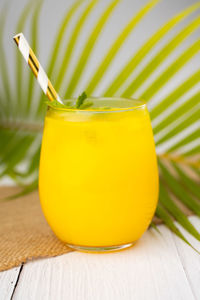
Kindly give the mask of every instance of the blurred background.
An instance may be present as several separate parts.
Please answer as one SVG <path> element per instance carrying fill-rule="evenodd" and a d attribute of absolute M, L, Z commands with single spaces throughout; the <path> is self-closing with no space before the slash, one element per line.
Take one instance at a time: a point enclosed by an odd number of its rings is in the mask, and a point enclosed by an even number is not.
<path fill-rule="evenodd" d="M 112 64 L 94 93 L 96 95 L 100 95 L 113 79 L 116 74 L 130 58 L 143 44 L 154 33 L 172 17 L 185 8 L 198 2 L 194 0 L 163 0 L 154 7 L 141 21 L 130 35 L 123 45 Z M 121 30 L 127 23 L 148 1 L 144 0 L 123 0 L 115 9 L 112 14 L 97 41 L 93 52 L 79 84 L 75 91 L 75 95 L 80 94 L 84 89 L 86 84 L 97 66 Z M 58 31 L 58 28 L 67 11 L 76 0 L 61 0 L 57 1 L 49 0 L 44 0 L 41 9 L 39 24 L 39 50 L 38 57 L 45 68 L 49 56 L 54 45 L 54 41 Z M 1 0 L 0 7 L 1 11 L 5 9 L 5 3 L 9 7 L 4 37 L 4 45 L 8 58 L 10 74 L 14 74 L 15 63 L 13 54 L 17 51 L 11 37 L 16 33 L 16 25 L 23 10 L 29 0 L 8 1 Z M 73 57 L 70 63 L 72 71 L 74 64 L 78 58 L 83 45 L 96 23 L 98 18 L 110 1 L 102 0 L 96 6 L 90 14 L 82 29 L 76 46 L 73 52 Z M 165 69 L 169 62 L 175 59 L 183 50 L 200 36 L 200 28 L 198 28 L 173 51 L 169 56 L 152 75 L 141 89 L 147 88 L 149 81 Z M 148 56 L 138 67 L 134 72 L 133 77 L 137 76 L 137 69 L 139 71 L 151 58 L 171 37 L 199 14 L 198 9 L 174 28 L 150 51 Z M 177 77 L 167 83 L 175 86 L 182 80 L 187 77 L 188 73 L 199 67 L 199 53 L 182 69 L 178 72 Z M 86 0 L 79 8 L 66 32 L 65 40 L 66 42 L 85 4 L 89 2 Z M 30 41 L 30 23 L 31 13 L 24 30 L 25 37 Z M 139 90 L 134 96 L 139 97 L 141 93 Z M 165 94 L 168 89 L 167 85 L 163 89 Z M 61 52 L 65 50 L 65 44 L 63 43 Z M 56 71 L 52 77 L 53 82 L 56 77 Z M 159 98 L 162 98 L 162 93 L 159 91 Z M 67 77 L 63 85 L 67 84 Z M 62 96 L 62 87 L 59 92 Z M 26 64 L 22 67 L 26 70 Z"/>

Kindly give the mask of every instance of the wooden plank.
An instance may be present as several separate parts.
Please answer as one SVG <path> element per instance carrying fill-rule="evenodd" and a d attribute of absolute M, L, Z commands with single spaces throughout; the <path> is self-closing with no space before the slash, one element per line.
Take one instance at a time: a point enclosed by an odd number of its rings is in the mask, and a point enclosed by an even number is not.
<path fill-rule="evenodd" d="M 184 269 L 188 280 L 190 284 L 193 294 L 196 299 L 200 299 L 200 254 L 196 252 L 188 246 L 185 246 L 185 243 L 181 240 L 174 236 L 175 243 Z M 195 248 L 197 250 L 200 252 L 200 242 L 194 238 L 188 233 L 179 226 L 179 228 L 183 233 L 188 240 Z M 200 219 L 194 216 L 189 218 L 191 222 L 197 229 L 200 233 Z"/>
<path fill-rule="evenodd" d="M 108 254 L 91 254 L 74 252 L 57 257 L 34 261 L 26 264 L 23 269 L 14 295 L 14 300 L 28 299 L 47 300 L 61 299 L 76 300 L 89 299 L 120 300 L 135 299 L 139 300 L 148 299 L 176 300 L 195 299 L 182 264 L 173 238 L 171 233 L 164 225 L 159 226 L 162 235 L 150 229 L 137 244 L 132 248 L 128 250 L 116 253 Z"/>
<path fill-rule="evenodd" d="M 18 267 L 11 269 L 7 271 L 1 272 L 0 273 L 0 300 L 9 300 L 11 297 L 15 288 L 15 286 L 17 282 L 21 267 Z"/>

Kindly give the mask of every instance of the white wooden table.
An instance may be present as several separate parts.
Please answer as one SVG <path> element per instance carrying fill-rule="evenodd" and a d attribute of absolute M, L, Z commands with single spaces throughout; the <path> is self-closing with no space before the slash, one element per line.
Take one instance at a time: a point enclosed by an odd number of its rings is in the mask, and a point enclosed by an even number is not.
<path fill-rule="evenodd" d="M 73 252 L 54 258 L 40 259 L 27 263 L 23 266 L 0 273 L 0 300 L 6 300 L 10 299 L 21 300 L 60 300 L 64 299 L 71 300 L 127 300 L 131 299 L 138 300 L 166 300 L 182 300 L 200 300 L 200 255 L 193 250 L 168 230 L 164 225 L 158 227 L 163 235 L 161 235 L 152 229 L 148 231 L 138 243 L 134 247 L 124 251 L 116 253 L 104 254 L 92 254 Z M 184 232 L 190 242 L 200 251 L 200 243 Z M 200 220 L 196 217 L 190 217 L 192 222 L 199 231 L 200 229 Z"/>

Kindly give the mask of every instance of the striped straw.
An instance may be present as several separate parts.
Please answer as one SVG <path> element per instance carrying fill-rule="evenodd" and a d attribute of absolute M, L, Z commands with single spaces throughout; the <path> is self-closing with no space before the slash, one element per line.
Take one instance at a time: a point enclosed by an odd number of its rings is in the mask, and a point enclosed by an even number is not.
<path fill-rule="evenodd" d="M 42 89 L 47 96 L 50 101 L 56 100 L 59 102 L 63 104 L 63 103 L 53 86 L 35 55 L 24 36 L 22 33 L 16 34 L 13 38 L 17 45 L 21 53 L 30 67 L 38 81 Z"/>

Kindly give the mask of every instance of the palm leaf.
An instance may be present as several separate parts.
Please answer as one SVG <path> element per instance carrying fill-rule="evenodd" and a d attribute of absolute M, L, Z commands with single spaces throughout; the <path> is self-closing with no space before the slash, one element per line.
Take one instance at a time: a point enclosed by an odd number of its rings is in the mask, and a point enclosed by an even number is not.
<path fill-rule="evenodd" d="M 160 159 L 159 162 L 159 166 L 161 170 L 161 179 L 163 175 L 164 181 L 177 198 L 186 206 L 197 215 L 200 216 L 200 205 L 191 195 L 178 181 L 174 180 L 174 177 L 161 161 Z"/>
<path fill-rule="evenodd" d="M 31 24 L 31 34 L 32 40 L 31 42 L 32 48 L 35 54 L 37 55 L 38 49 L 38 21 L 40 14 L 41 11 L 41 7 L 43 3 L 43 1 L 40 1 L 36 7 L 32 19 L 33 17 Z M 32 100 L 34 83 L 34 77 L 32 73 L 30 71 L 29 74 L 29 80 L 27 92 L 27 102 L 26 111 L 29 112 Z"/>
<path fill-rule="evenodd" d="M 16 66 L 16 71 L 15 75 L 16 89 L 17 98 L 16 105 L 20 106 L 21 105 L 22 97 L 22 92 L 23 74 L 23 70 L 24 62 L 22 57 L 16 51 L 16 58 L 15 56 Z M 16 27 L 16 32 L 21 32 L 23 31 L 27 21 L 32 8 L 33 4 L 32 2 L 28 2 L 23 11 L 20 17 Z"/>
<path fill-rule="evenodd" d="M 191 179 L 188 175 L 185 174 L 178 164 L 172 162 L 172 164 L 176 171 L 179 176 L 180 179 L 179 179 L 182 183 L 190 192 L 191 193 L 195 196 L 196 196 L 196 199 L 198 199 L 200 194 L 200 186 L 196 181 Z"/>
<path fill-rule="evenodd" d="M 199 183 L 195 182 L 191 177 L 185 175 L 181 170 L 181 163 L 174 162 L 172 157 L 168 160 L 159 158 L 160 178 L 160 188 L 159 203 L 158 207 L 156 211 L 156 216 L 162 219 L 167 226 L 177 235 L 182 239 L 184 238 L 180 232 L 174 224 L 170 217 L 174 218 L 180 225 L 184 228 L 194 237 L 198 240 L 200 240 L 200 234 L 188 219 L 186 216 L 186 209 L 188 209 L 192 212 L 199 216 L 200 214 L 200 204 L 194 196 L 198 189 Z M 195 193 L 191 192 L 191 188 L 189 185 L 192 181 L 192 186 L 195 187 Z M 176 170 L 178 174 L 174 174 L 174 170 Z M 182 162 L 182 159 L 177 159 Z M 182 163 L 185 163 L 184 159 Z M 199 193 L 198 196 L 199 199 Z"/>
<path fill-rule="evenodd" d="M 6 162 L 6 166 L 4 170 L 0 173 L 0 177 L 11 172 L 18 163 L 22 161 L 28 150 L 33 141 L 33 136 L 27 135 L 29 136 L 22 136 L 22 137 L 17 139 L 15 146 L 11 148 L 9 152 L 7 152 L 3 159 L 5 165 Z M 20 146 L 23 145 L 23 147 Z"/>
<path fill-rule="evenodd" d="M 143 70 L 131 84 L 123 93 L 123 96 L 131 95 L 136 92 L 136 91 L 151 74 L 152 72 L 156 70 L 167 57 L 180 45 L 182 41 L 188 37 L 195 30 L 199 27 L 200 23 L 200 18 L 198 17 L 191 23 L 187 26 L 168 43 L 151 61 Z M 145 93 L 142 97 L 146 97 Z M 153 86 L 152 89 L 154 88 Z"/>
<path fill-rule="evenodd" d="M 169 229 L 173 232 L 187 244 L 191 247 L 196 251 L 183 235 L 174 223 L 172 218 L 171 218 L 169 213 L 159 204 L 156 210 L 156 214 L 159 218 L 163 220 L 163 221 Z"/>
<path fill-rule="evenodd" d="M 199 131 L 200 93 L 199 89 L 184 101 L 180 100 L 200 82 L 200 70 L 188 75 L 184 82 L 174 89 L 170 88 L 167 95 L 157 103 L 153 102 L 155 95 L 197 54 L 200 48 L 200 43 L 198 39 L 186 49 L 144 90 L 142 97 L 153 103 L 150 111 L 157 148 L 160 177 L 160 188 L 159 203 L 155 215 L 162 220 L 176 235 L 189 244 L 174 222 L 175 220 L 199 241 L 200 235 L 186 216 L 190 213 L 200 216 L 200 136 Z M 44 97 L 41 92 L 38 98 L 34 99 L 34 83 L 32 74 L 24 73 L 24 63 L 17 50 L 15 58 L 16 70 L 15 77 L 16 91 L 12 93 L 3 40 L 6 16 L 6 9 L 1 13 L 0 24 L 0 47 L 1 67 L 0 71 L 2 82 L 0 93 L 1 108 L 0 113 L 0 160 L 1 164 L 0 177 L 9 176 L 18 184 L 23 185 L 23 191 L 16 196 L 21 196 L 34 190 L 37 186 L 43 113 L 45 109 L 43 102 Z M 50 78 L 59 70 L 55 77 L 56 87 L 61 87 L 65 80 L 64 74 L 68 74 L 72 56 L 85 24 L 98 1 L 95 0 L 85 4 L 81 1 L 75 2 L 66 13 L 59 27 L 48 62 L 46 70 Z M 122 68 L 104 92 L 105 96 L 113 96 L 123 85 L 136 68 L 148 55 L 150 51 L 174 28 L 199 8 L 200 3 L 192 5 L 175 16 L 154 33 L 131 58 Z M 135 80 L 131 82 L 122 94 L 129 97 L 151 76 L 152 72 L 158 68 L 178 46 L 200 26 L 200 16 L 194 18 L 165 44 L 162 48 L 141 71 Z M 119 51 L 136 26 L 159 1 L 154 0 L 146 4 L 130 21 L 121 31 L 103 59 L 97 66 L 93 76 L 85 89 L 91 95 L 99 84 Z M 95 44 L 110 17 L 120 0 L 115 0 L 109 2 L 93 29 L 86 40 L 77 63 L 74 69 L 69 83 L 64 92 L 66 97 L 71 96 L 76 88 L 89 60 L 90 56 L 95 49 Z M 16 31 L 22 31 L 27 26 L 30 15 L 30 39 L 33 50 L 39 53 L 38 41 L 39 37 L 39 31 L 38 26 L 42 2 L 34 2 L 30 1 L 23 10 L 16 27 Z M 63 41 L 68 27 L 82 4 L 86 5 L 80 13 L 67 42 L 62 52 Z M 31 115 L 31 124 L 29 119 L 35 100 L 38 104 L 36 115 Z M 23 87 L 25 81 L 27 92 Z M 13 195 L 8 199 L 14 199 Z M 26 166 L 21 169 L 22 164 Z"/>
<path fill-rule="evenodd" d="M 9 130 L 7 133 L 7 131 L 3 131 L 1 126 L 1 165 L 5 164 L 6 166 L 5 158 L 7 154 L 15 148 L 15 146 L 14 148 L 16 142 L 22 138 L 20 137 L 18 137 L 16 133 Z"/>
<path fill-rule="evenodd" d="M 163 183 L 161 179 L 160 186 L 160 199 L 159 197 L 160 202 L 166 209 L 170 214 L 172 216 L 181 224 L 183 228 L 184 228 L 192 235 L 197 239 L 200 240 L 200 235 L 199 233 L 191 223 L 182 211 L 175 203 L 170 196 L 169 191 L 165 188 Z"/>
<path fill-rule="evenodd" d="M 169 140 L 171 138 L 180 133 L 185 129 L 189 127 L 190 125 L 194 124 L 194 122 L 199 120 L 200 110 L 200 103 L 199 103 L 195 106 L 194 106 L 190 114 L 190 111 L 186 114 L 189 115 L 189 116 L 183 119 L 181 117 L 181 122 L 178 124 L 177 124 L 179 120 L 178 118 L 174 123 L 171 123 L 172 129 L 167 132 L 163 137 L 157 140 L 157 145 L 158 145 Z"/>
<path fill-rule="evenodd" d="M 15 199 L 19 197 L 21 197 L 26 195 L 37 189 L 38 185 L 38 179 L 37 179 L 35 180 L 31 183 L 32 184 L 26 186 L 22 191 L 16 194 L 12 195 L 0 200 L 0 202 L 2 202 Z"/>
<path fill-rule="evenodd" d="M 81 5 L 82 1 L 76 1 L 66 13 L 64 18 L 61 24 L 55 41 L 53 47 L 52 54 L 50 55 L 49 64 L 47 68 L 48 71 L 47 72 L 49 77 L 51 77 L 55 64 L 56 66 L 57 59 L 62 41 L 64 37 L 65 32 L 71 20 L 79 7 Z"/>
<path fill-rule="evenodd" d="M 104 74 L 113 60 L 116 55 L 127 38 L 128 38 L 132 31 L 136 26 L 144 17 L 159 1 L 158 0 L 154 0 L 149 2 L 136 14 L 122 31 L 121 33 L 113 44 L 103 60 L 94 75 L 86 89 L 87 93 L 91 95 L 95 88 L 102 78 Z"/>
<path fill-rule="evenodd" d="M 197 130 L 192 131 L 192 133 L 188 135 L 179 141 L 178 140 L 175 144 L 168 148 L 167 152 L 171 152 L 180 148 L 183 146 L 184 146 L 196 140 L 198 141 L 199 137 L 199 128 L 195 129 Z"/>
<path fill-rule="evenodd" d="M 113 81 L 107 89 L 104 94 L 106 96 L 114 95 L 117 91 L 127 79 L 134 70 L 136 68 L 149 52 L 161 39 L 165 37 L 166 34 L 182 21 L 190 14 L 196 10 L 200 7 L 200 3 L 197 3 L 184 10 L 178 14 L 169 21 L 159 30 L 146 42 L 142 46 L 126 65 Z M 134 89 L 137 85 L 136 80 L 138 81 L 138 78 L 142 79 L 143 77 L 139 75 L 135 81 L 130 85 L 130 94 L 128 88 L 124 94 L 129 96 L 133 94 Z M 159 54 L 159 58 L 155 57 L 159 66 L 160 62 L 159 59 L 162 59 L 162 55 L 164 51 L 163 50 L 160 56 Z M 143 74 L 147 78 L 150 73 L 144 69 Z M 176 44 L 172 50 L 170 47 L 167 47 L 170 52 L 175 48 Z M 168 54 L 166 50 L 165 55 L 165 59 Z M 150 67 L 148 66 L 148 71 L 152 71 Z M 182 39 L 173 42 L 181 42 Z M 152 61 L 150 63 L 152 66 Z M 185 33 L 187 34 L 187 30 Z M 183 34 L 182 32 L 179 34 Z"/>
<path fill-rule="evenodd" d="M 196 155 L 200 153 L 200 139 L 198 139 L 198 145 L 194 145 L 196 146 L 191 149 L 187 151 L 185 151 L 184 155 L 187 156 Z"/>
<path fill-rule="evenodd" d="M 7 95 L 6 99 L 7 107 L 6 107 L 8 114 L 4 114 L 0 119 L 1 141 L 2 145 L 1 150 L 0 159 L 2 167 L 0 174 L 0 177 L 7 175 L 9 176 L 18 183 L 23 182 L 22 178 L 19 176 L 15 176 L 18 168 L 26 159 L 34 141 L 37 136 L 37 133 L 30 131 L 25 130 L 25 133 L 23 130 L 24 126 L 26 129 L 28 124 L 27 122 L 24 124 L 23 116 L 25 107 L 29 108 L 32 100 L 32 95 L 33 83 L 32 74 L 29 73 L 29 79 L 27 85 L 30 88 L 29 97 L 28 99 L 22 95 L 22 83 L 27 82 L 26 78 L 23 79 L 24 74 L 23 71 L 24 66 L 24 62 L 17 51 L 16 54 L 16 92 L 12 96 Z M 37 32 L 36 25 L 40 12 L 41 2 L 36 2 L 35 10 L 31 21 L 32 35 L 32 40 L 36 48 L 37 38 Z M 28 19 L 29 15 L 32 11 L 33 4 L 29 2 L 23 11 L 18 22 L 17 27 L 17 31 L 22 31 Z M 6 63 L 6 55 L 3 59 Z M 26 113 L 29 113 L 29 109 L 27 109 Z M 25 104 L 23 102 L 25 98 Z"/>
<path fill-rule="evenodd" d="M 103 13 L 102 15 L 99 19 L 97 23 L 89 37 L 82 51 L 81 56 L 74 71 L 68 87 L 64 93 L 66 98 L 71 96 L 83 72 L 90 55 L 95 44 L 104 26 L 105 26 L 108 19 L 116 6 L 120 1 L 121 0 L 114 0 L 106 9 Z"/>
<path fill-rule="evenodd" d="M 156 126 L 154 126 L 154 134 L 156 134 L 158 133 L 169 125 L 176 121 L 179 117 L 180 118 L 185 115 L 186 112 L 188 112 L 194 108 L 199 102 L 200 96 L 200 92 L 198 92 L 190 98 L 185 102 L 179 106 L 165 118 L 162 118 L 162 122 L 160 123 Z M 151 110 L 151 117 L 153 113 Z M 168 102 L 168 101 L 166 103 L 170 104 Z"/>
<path fill-rule="evenodd" d="M 51 55 L 49 55 L 49 61 L 47 67 L 47 73 L 49 77 L 50 79 L 52 75 L 55 67 L 57 63 L 57 59 L 59 56 L 59 54 L 62 43 L 63 37 L 64 39 L 65 32 L 71 20 L 82 2 L 83 1 L 76 1 L 66 13 L 59 28 L 56 38 L 54 42 L 53 49 Z M 42 114 L 43 112 L 42 108 L 44 107 L 43 100 L 44 100 L 44 96 L 42 92 L 38 102 L 38 104 L 37 115 L 41 116 L 41 112 Z"/>
<path fill-rule="evenodd" d="M 64 76 L 66 76 L 66 71 L 70 61 L 71 56 L 77 40 L 78 40 L 79 35 L 84 24 L 87 19 L 88 15 L 90 14 L 92 10 L 98 2 L 97 0 L 92 0 L 86 7 L 83 13 L 80 18 L 71 34 L 71 37 L 69 41 L 67 42 L 67 46 L 65 50 L 65 54 L 64 58 L 60 67 L 60 71 L 59 71 L 55 85 L 55 86 L 58 91 L 63 81 Z"/>
<path fill-rule="evenodd" d="M 154 119 L 163 113 L 168 108 L 172 106 L 174 102 L 175 104 L 179 98 L 185 94 L 196 85 L 199 81 L 200 75 L 200 71 L 198 70 L 191 76 L 187 79 L 179 86 L 173 91 L 165 98 L 159 103 L 150 111 L 152 121 Z M 187 111 L 186 109 L 185 112 Z"/>
<path fill-rule="evenodd" d="M 166 82 L 170 79 L 183 67 L 184 67 L 187 62 L 196 54 L 197 54 L 200 49 L 200 40 L 198 40 L 195 42 L 178 57 L 161 75 L 161 76 L 154 81 L 151 85 L 141 96 L 141 98 L 146 100 L 147 101 L 155 95 L 163 86 Z"/>
<path fill-rule="evenodd" d="M 1 102 L 1 112 L 6 114 L 7 116 L 8 112 L 8 108 L 10 104 L 11 94 L 10 87 L 9 89 L 10 83 L 8 69 L 6 61 L 5 52 L 3 44 L 3 36 L 5 24 L 7 17 L 8 7 L 5 7 L 2 11 L 0 15 L 0 47 L 1 67 L 1 77 L 2 81 Z M 3 99 L 3 98 L 8 100 L 5 102 Z"/>

